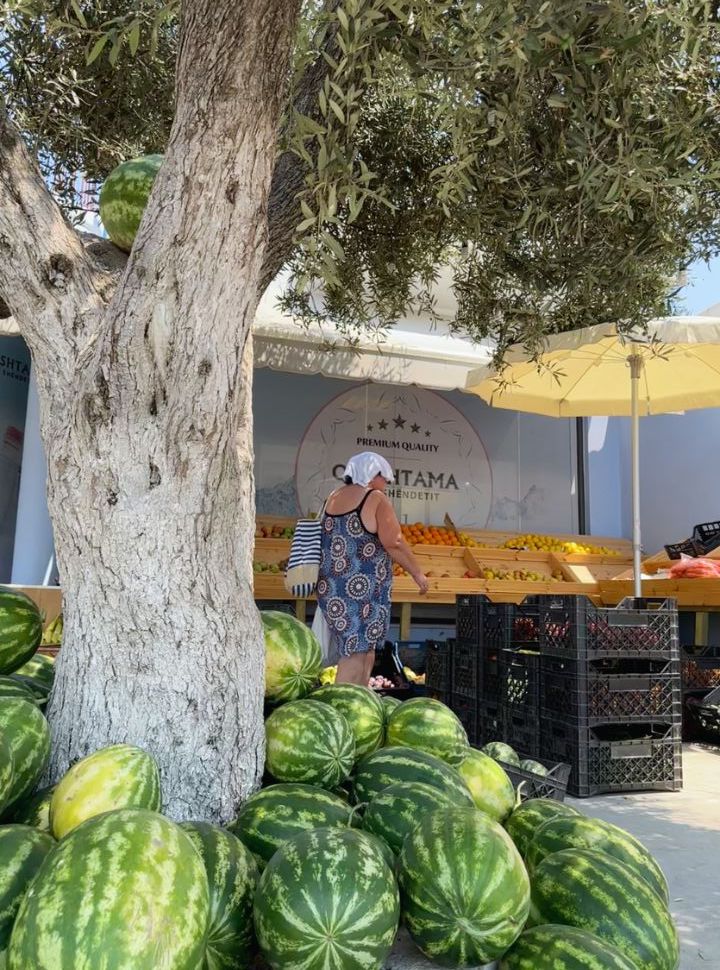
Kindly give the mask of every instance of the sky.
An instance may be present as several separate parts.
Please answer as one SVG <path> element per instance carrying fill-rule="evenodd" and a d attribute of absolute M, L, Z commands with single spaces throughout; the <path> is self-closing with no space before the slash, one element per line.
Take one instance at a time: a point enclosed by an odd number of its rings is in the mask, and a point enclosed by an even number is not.
<path fill-rule="evenodd" d="M 682 303 L 678 308 L 677 313 L 684 315 L 694 315 L 702 312 L 715 303 L 720 303 L 720 256 L 708 264 L 701 262 L 693 264 L 688 270 L 688 284 L 681 292 L 679 296 Z"/>

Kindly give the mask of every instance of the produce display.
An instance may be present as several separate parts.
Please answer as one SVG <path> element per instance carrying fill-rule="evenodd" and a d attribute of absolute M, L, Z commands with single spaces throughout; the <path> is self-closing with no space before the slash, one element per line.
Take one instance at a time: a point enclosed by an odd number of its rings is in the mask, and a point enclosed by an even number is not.
<path fill-rule="evenodd" d="M 126 252 L 131 250 L 145 208 L 155 179 L 163 160 L 163 155 L 153 154 L 126 161 L 120 164 L 109 174 L 101 188 L 99 196 L 99 209 L 101 221 L 111 241 L 119 248 Z"/>
<path fill-rule="evenodd" d="M 540 552 L 550 552 L 563 553 L 569 555 L 589 555 L 612 556 L 619 555 L 616 551 L 606 547 L 566 540 L 546 535 L 527 534 L 514 537 L 503 544 L 502 548 Z"/>
<path fill-rule="evenodd" d="M 669 573 L 670 579 L 720 579 L 720 561 L 701 557 L 695 558 L 683 557 L 671 566 Z"/>
<path fill-rule="evenodd" d="M 401 524 L 402 536 L 409 545 L 425 544 L 423 545 L 476 547 L 480 545 L 466 533 L 442 526 L 426 525 L 418 522 L 413 524 Z"/>
<path fill-rule="evenodd" d="M 459 969 L 497 961 L 498 970 L 678 970 L 678 944 L 664 875 L 647 849 L 626 831 L 547 798 L 521 802 L 524 787 L 512 788 L 510 765 L 537 772 L 543 768 L 496 741 L 482 752 L 470 747 L 457 717 L 438 700 L 381 698 L 367 688 L 318 683 L 321 667 L 312 642 L 281 614 L 265 647 L 283 673 L 266 719 L 267 750 L 263 787 L 241 805 L 226 829 L 199 819 L 178 824 L 161 815 L 162 795 L 158 767 L 151 755 L 129 745 L 112 745 L 80 759 L 53 787 L 35 791 L 49 756 L 49 728 L 37 700 L 0 695 L 0 794 L 5 805 L 0 824 L 0 965 L 10 970 L 101 970 L 244 970 L 255 965 L 282 970 L 383 970 L 402 920 L 416 946 L 440 966 Z M 26 666 L 27 679 L 48 689 L 54 669 L 33 658 Z"/>

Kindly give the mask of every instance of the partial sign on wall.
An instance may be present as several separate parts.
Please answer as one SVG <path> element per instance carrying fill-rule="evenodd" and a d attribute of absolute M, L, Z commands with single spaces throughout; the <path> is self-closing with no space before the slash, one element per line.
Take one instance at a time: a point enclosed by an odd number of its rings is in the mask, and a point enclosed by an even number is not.
<path fill-rule="evenodd" d="M 482 527 L 487 523 L 492 505 L 492 476 L 488 456 L 477 432 L 461 412 L 442 396 L 432 391 L 414 387 L 394 387 L 366 384 L 352 387 L 328 402 L 309 424 L 302 439 L 297 456 L 296 483 L 299 510 L 304 513 L 316 511 L 332 489 L 342 482 L 345 464 L 352 455 L 365 451 L 375 451 L 387 458 L 395 471 L 395 482 L 387 490 L 402 521 L 441 522 L 447 513 L 458 526 Z"/>
<path fill-rule="evenodd" d="M 7 582 L 11 573 L 24 436 L 30 369 L 30 354 L 24 342 L 20 337 L 0 337 L 0 581 Z"/>

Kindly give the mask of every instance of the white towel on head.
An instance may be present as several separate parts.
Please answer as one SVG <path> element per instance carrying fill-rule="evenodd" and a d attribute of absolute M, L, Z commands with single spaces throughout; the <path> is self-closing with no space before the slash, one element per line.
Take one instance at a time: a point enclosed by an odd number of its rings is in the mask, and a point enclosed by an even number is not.
<path fill-rule="evenodd" d="M 349 476 L 354 484 L 366 486 L 379 474 L 383 476 L 389 484 L 394 481 L 394 474 L 392 468 L 387 460 L 374 452 L 363 452 L 352 457 L 348 462 L 345 468 L 345 476 Z"/>

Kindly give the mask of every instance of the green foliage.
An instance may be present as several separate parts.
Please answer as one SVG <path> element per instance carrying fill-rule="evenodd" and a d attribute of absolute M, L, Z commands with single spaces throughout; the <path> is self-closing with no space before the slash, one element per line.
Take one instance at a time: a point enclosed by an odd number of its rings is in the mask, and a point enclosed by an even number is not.
<path fill-rule="evenodd" d="M 545 334 L 610 320 L 631 327 L 667 311 L 670 286 L 678 269 L 719 249 L 720 131 L 717 108 L 719 36 L 714 5 L 702 0 L 482 0 L 305 0 L 281 143 L 304 165 L 295 236 L 287 261 L 294 279 L 283 303 L 305 321 L 330 317 L 350 337 L 366 327 L 381 328 L 399 317 L 413 300 L 431 308 L 431 286 L 442 261 L 452 266 L 459 305 L 456 327 L 472 336 L 497 340 L 499 357 L 516 340 L 536 352 Z M 81 170 L 99 179 L 123 157 L 162 149 L 171 122 L 174 57 L 177 40 L 176 9 L 162 0 L 9 0 L 0 26 L 10 42 L 8 60 L 0 66 L 0 90 L 29 141 L 45 160 L 60 193 L 66 173 Z M 307 83 L 321 65 L 319 91 Z"/>

